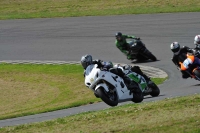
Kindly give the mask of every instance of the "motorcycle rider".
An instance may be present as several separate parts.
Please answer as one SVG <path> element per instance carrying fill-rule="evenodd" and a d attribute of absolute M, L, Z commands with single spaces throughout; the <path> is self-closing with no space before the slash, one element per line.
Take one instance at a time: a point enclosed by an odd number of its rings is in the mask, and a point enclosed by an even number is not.
<path fill-rule="evenodd" d="M 84 78 L 85 76 L 85 71 L 88 66 L 92 64 L 97 64 L 99 68 L 100 68 L 107 71 L 111 69 L 112 68 L 113 68 L 113 63 L 109 61 L 107 62 L 97 59 L 98 60 L 93 60 L 91 55 L 87 54 L 81 57 L 81 65 L 83 66 L 84 70 Z M 127 77 L 126 76 L 122 71 L 121 69 L 115 68 L 117 69 L 112 69 L 111 72 L 112 72 L 116 74 L 122 78 L 123 78 L 125 85 L 126 83 L 127 88 L 133 88 L 133 87 L 129 78 Z"/>
<path fill-rule="evenodd" d="M 109 61 L 110 62 L 105 62 L 101 60 L 93 60 L 91 55 L 85 54 L 87 55 L 82 56 L 81 59 L 81 65 L 83 66 L 84 70 L 84 78 L 85 76 L 85 71 L 87 67 L 88 66 L 92 64 L 97 64 L 101 69 L 105 70 L 109 71 L 108 70 L 113 73 L 114 73 L 122 78 L 123 78 L 124 81 L 127 87 L 128 88 L 130 89 L 135 87 L 135 84 L 132 84 L 132 83 L 129 77 L 127 77 L 123 71 L 119 68 L 115 67 L 113 67 L 113 63 Z M 144 77 L 148 84 L 149 85 L 151 85 L 153 83 L 148 76 L 145 75 L 141 70 L 139 66 L 135 66 L 131 68 L 132 71 L 137 73 Z"/>
<path fill-rule="evenodd" d="M 110 70 L 108 69 L 113 68 L 113 66 L 112 62 L 108 61 L 109 62 L 105 62 L 101 60 L 97 59 L 98 60 L 93 60 L 91 55 L 87 54 L 85 56 L 84 54 L 81 58 L 81 64 L 84 69 L 84 73 L 85 75 L 85 71 L 88 66 L 92 64 L 97 64 L 99 68 L 103 69 L 104 70 Z"/>
<path fill-rule="evenodd" d="M 191 72 L 192 70 L 190 68 L 191 65 L 196 65 L 200 66 L 200 62 L 199 58 L 195 57 L 196 56 L 190 57 L 192 56 L 188 56 L 187 57 L 188 53 L 193 53 L 193 50 L 186 46 L 184 46 L 181 48 L 180 49 L 180 44 L 177 42 L 173 42 L 172 44 L 171 42 L 170 48 L 173 53 L 174 53 L 173 56 L 172 60 L 173 62 L 181 72 L 182 74 L 182 78 L 186 79 L 190 77 L 192 78 L 188 72 L 192 73 Z"/>
<path fill-rule="evenodd" d="M 117 32 L 115 35 L 116 39 L 115 43 L 117 48 L 123 53 L 126 55 L 128 60 L 132 60 L 132 58 L 129 52 L 129 45 L 126 40 L 128 38 L 138 40 L 140 40 L 140 38 L 138 37 L 128 35 L 124 35 L 120 32 Z"/>
<path fill-rule="evenodd" d="M 200 50 L 200 35 L 196 35 L 194 39 L 195 48 L 199 50 Z"/>
<path fill-rule="evenodd" d="M 200 58 L 200 35 L 196 35 L 194 38 L 194 43 L 195 47 L 193 52 L 196 57 Z"/>

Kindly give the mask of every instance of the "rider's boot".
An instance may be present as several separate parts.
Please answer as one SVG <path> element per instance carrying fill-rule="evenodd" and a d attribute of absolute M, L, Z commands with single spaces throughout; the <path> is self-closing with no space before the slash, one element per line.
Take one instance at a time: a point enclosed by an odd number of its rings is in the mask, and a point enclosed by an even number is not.
<path fill-rule="evenodd" d="M 140 67 L 136 66 L 132 67 L 131 68 L 132 71 L 137 73 L 144 77 L 146 81 L 148 86 L 152 86 L 150 85 L 154 84 L 150 79 L 150 77 L 149 77 L 141 71 Z"/>
<path fill-rule="evenodd" d="M 122 78 L 123 78 L 125 84 L 129 90 L 132 88 L 133 88 L 131 81 L 132 82 L 130 78 L 124 75 Z"/>
<path fill-rule="evenodd" d="M 123 78 L 124 82 L 128 89 L 131 87 L 129 86 L 131 82 L 130 78 L 128 78 L 128 77 L 124 75 L 122 78 Z"/>

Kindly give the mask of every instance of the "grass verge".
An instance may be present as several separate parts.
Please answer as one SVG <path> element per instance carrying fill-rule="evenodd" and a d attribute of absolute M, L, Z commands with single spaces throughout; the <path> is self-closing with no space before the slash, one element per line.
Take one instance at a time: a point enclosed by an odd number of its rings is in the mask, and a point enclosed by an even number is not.
<path fill-rule="evenodd" d="M 91 90 L 84 86 L 83 68 L 79 65 L 45 65 L 23 64 L 0 64 L 0 110 L 0 119 L 12 118 L 16 117 L 29 115 L 46 112 L 73 107 L 79 106 L 87 104 L 91 104 L 102 100 L 96 98 Z M 166 79 L 153 79 L 157 84 L 162 82 Z"/>
<path fill-rule="evenodd" d="M 32 18 L 42 18 L 65 17 L 89 16 L 121 15 L 124 14 L 136 14 L 157 13 L 180 12 L 200 12 L 200 5 L 199 0 L 142 0 L 123 0 L 119 1 L 113 0 L 60 0 L 27 0 L 0 0 L 0 19 L 9 19 Z"/>
<path fill-rule="evenodd" d="M 37 123 L 23 125 L 10 127 L 1 128 L 0 132 L 5 133 L 16 132 L 25 133 L 29 132 L 30 133 L 36 132 L 38 133 L 43 132 L 75 133 L 111 133 L 123 132 L 126 133 L 173 133 L 200 133 L 200 94 L 196 94 L 189 96 L 185 97 L 181 97 L 166 99 L 160 101 L 143 103 L 139 104 L 129 104 L 122 106 L 111 108 L 96 112 L 89 112 L 67 117 L 49 121 Z"/>

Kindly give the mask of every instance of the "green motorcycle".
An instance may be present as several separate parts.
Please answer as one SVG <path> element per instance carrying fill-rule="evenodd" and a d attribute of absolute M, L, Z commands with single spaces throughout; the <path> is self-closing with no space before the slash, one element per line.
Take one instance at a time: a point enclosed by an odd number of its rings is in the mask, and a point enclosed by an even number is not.
<path fill-rule="evenodd" d="M 159 95 L 160 94 L 160 90 L 156 84 L 152 81 L 153 83 L 150 85 L 148 85 L 144 77 L 140 75 L 139 74 L 132 71 L 131 70 L 131 66 L 126 67 L 128 66 L 124 67 L 121 68 L 126 75 L 126 76 L 130 78 L 132 82 L 136 83 L 134 84 L 138 84 L 137 85 L 143 93 L 143 96 L 150 95 L 153 97 L 155 97 Z"/>

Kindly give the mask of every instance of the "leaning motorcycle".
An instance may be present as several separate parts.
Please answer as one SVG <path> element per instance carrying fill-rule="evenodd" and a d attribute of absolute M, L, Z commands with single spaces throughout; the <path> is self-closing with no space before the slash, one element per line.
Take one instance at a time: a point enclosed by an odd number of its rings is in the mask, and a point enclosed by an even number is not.
<path fill-rule="evenodd" d="M 200 66 L 194 66 L 193 69 L 192 73 L 191 73 L 195 79 L 200 81 Z M 194 56 L 195 56 L 200 59 L 200 50 L 195 50 L 193 49 Z"/>
<path fill-rule="evenodd" d="M 194 58 L 197 57 L 199 57 L 200 54 L 197 54 L 197 51 L 196 54 L 192 53 L 193 54 L 189 54 L 185 55 L 188 57 L 182 62 L 179 62 L 179 63 L 181 66 L 181 68 L 177 67 L 181 72 L 181 70 L 187 72 L 190 76 L 190 77 L 200 81 L 200 66 L 198 66 L 192 63 L 191 65 L 191 62 L 194 62 Z M 184 67 L 186 66 L 190 67 L 188 68 Z"/>
<path fill-rule="evenodd" d="M 132 40 L 128 42 L 129 46 L 129 53 L 133 61 L 135 59 L 138 61 L 146 61 L 150 59 L 150 60 L 154 61 L 158 60 L 157 59 L 146 47 L 144 43 L 140 40 L 132 39 L 134 40 Z"/>
<path fill-rule="evenodd" d="M 137 73 L 136 73 L 131 70 L 131 66 L 129 65 L 125 65 L 124 67 L 120 67 L 126 75 L 127 76 L 133 81 L 131 82 L 133 82 L 137 83 L 139 88 L 142 90 L 143 94 L 143 96 L 150 95 L 153 97 L 155 97 L 159 95 L 160 94 L 160 90 L 156 84 L 152 81 L 151 80 L 152 84 L 148 86 L 146 81 L 145 78 Z"/>
<path fill-rule="evenodd" d="M 110 106 L 117 106 L 120 101 L 132 101 L 136 103 L 142 102 L 143 101 L 144 91 L 146 87 L 147 89 L 147 84 L 144 79 L 140 80 L 138 79 L 142 77 L 138 77 L 137 74 L 131 76 L 133 78 L 139 82 L 134 82 L 137 87 L 132 90 L 128 89 L 122 78 L 116 74 L 110 71 L 100 69 L 97 64 L 92 64 L 87 67 L 85 71 L 85 85 L 94 92 L 94 94 L 97 98 L 101 98 L 102 100 L 103 101 Z M 149 92 L 147 93 L 151 93 L 152 96 L 156 96 L 160 94 L 153 92 Z M 128 73 L 129 77 L 130 77 L 131 73 Z"/>

